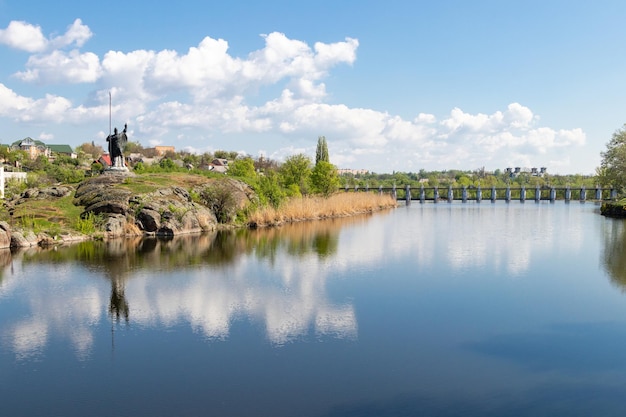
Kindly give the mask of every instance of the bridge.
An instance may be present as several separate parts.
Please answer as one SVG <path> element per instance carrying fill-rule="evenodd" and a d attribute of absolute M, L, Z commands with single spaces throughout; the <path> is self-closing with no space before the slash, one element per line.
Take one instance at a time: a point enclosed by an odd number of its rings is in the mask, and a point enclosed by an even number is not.
<path fill-rule="evenodd" d="M 351 188 L 345 187 L 345 192 L 357 192 L 361 191 L 370 192 L 376 191 L 380 194 L 388 193 L 398 200 L 404 200 L 407 204 L 418 200 L 422 203 L 432 200 L 434 203 L 460 201 L 464 203 L 470 201 L 480 202 L 486 200 L 493 202 L 500 200 L 508 202 L 515 201 L 523 202 L 528 200 L 537 202 L 546 201 L 554 202 L 558 200 L 571 201 L 612 201 L 617 199 L 617 191 L 612 188 L 605 189 L 598 187 L 587 190 L 585 186 L 573 188 L 568 186 L 564 187 L 540 186 L 526 188 L 525 186 L 517 187 L 492 187 L 483 189 L 479 186 L 475 187 L 449 187 L 445 188 L 433 187 L 422 187 L 414 189 L 408 185 L 401 187 L 381 187 L 372 189 L 368 187 L 361 188 L 357 187 Z"/>

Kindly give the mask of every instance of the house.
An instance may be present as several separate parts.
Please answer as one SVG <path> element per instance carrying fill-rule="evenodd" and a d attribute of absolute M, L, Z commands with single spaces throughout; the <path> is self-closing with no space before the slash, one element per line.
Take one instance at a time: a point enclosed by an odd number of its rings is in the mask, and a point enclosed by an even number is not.
<path fill-rule="evenodd" d="M 215 158 L 209 165 L 209 170 L 216 172 L 222 173 L 226 173 L 228 169 L 228 160 L 221 158 Z"/>
<path fill-rule="evenodd" d="M 77 158 L 77 155 L 69 145 L 55 144 L 50 144 L 52 145 L 47 145 L 47 146 L 50 150 L 53 156 L 55 154 L 67 156 L 73 159 Z"/>
<path fill-rule="evenodd" d="M 44 142 L 27 137 L 21 140 L 13 142 L 10 146 L 10 150 L 20 150 L 26 152 L 30 159 L 36 159 L 42 155 L 49 159 L 54 158 L 55 155 L 65 155 L 73 158 L 77 158 L 77 154 L 72 149 L 69 145 L 62 145 L 58 144 L 52 145 L 46 145 Z"/>
<path fill-rule="evenodd" d="M 10 147 L 11 150 L 19 150 L 23 151 L 27 153 L 30 159 L 37 159 L 41 154 L 49 158 L 51 154 L 50 149 L 41 141 L 27 137 L 23 139 L 13 142 Z"/>
<path fill-rule="evenodd" d="M 163 156 L 167 153 L 169 152 L 171 153 L 175 153 L 175 147 L 173 146 L 155 146 L 154 149 L 158 156 Z"/>
<path fill-rule="evenodd" d="M 101 155 L 99 159 L 96 162 L 101 164 L 104 168 L 108 168 L 112 166 L 112 162 L 109 154 L 108 153 L 104 153 L 106 154 Z"/>

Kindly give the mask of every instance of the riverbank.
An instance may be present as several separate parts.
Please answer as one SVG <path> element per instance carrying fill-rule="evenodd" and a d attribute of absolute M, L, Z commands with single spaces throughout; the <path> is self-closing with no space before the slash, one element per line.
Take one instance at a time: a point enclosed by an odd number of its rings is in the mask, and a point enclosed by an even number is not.
<path fill-rule="evenodd" d="M 264 207 L 258 209 L 250 214 L 247 222 L 250 227 L 261 227 L 276 226 L 287 223 L 338 217 L 342 217 L 374 212 L 398 206 L 396 200 L 388 194 L 383 194 L 359 192 L 361 193 L 338 193 L 325 198 L 316 196 L 310 197 L 294 198 L 283 204 L 280 208 Z"/>
<path fill-rule="evenodd" d="M 626 218 L 626 199 L 622 199 L 614 202 L 606 202 L 602 203 L 600 210 L 601 214 L 605 216 L 612 217 Z"/>
<path fill-rule="evenodd" d="M 165 237 L 206 232 L 224 228 L 277 226 L 285 223 L 357 215 L 394 207 L 398 204 L 391 196 L 374 193 L 338 193 L 327 198 L 313 197 L 293 198 L 285 202 L 277 209 L 258 205 L 258 195 L 249 185 L 239 180 L 227 177 L 209 178 L 200 175 L 175 173 L 174 174 L 106 175 L 90 178 L 76 185 L 61 185 L 43 188 L 31 188 L 4 200 L 0 214 L 0 248 L 60 245 L 88 239 L 110 239 L 141 236 L 161 236 Z"/>

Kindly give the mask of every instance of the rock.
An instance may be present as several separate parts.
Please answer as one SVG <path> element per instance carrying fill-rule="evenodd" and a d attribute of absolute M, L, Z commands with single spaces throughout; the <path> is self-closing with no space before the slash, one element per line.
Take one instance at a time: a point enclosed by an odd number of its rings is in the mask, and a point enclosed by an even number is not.
<path fill-rule="evenodd" d="M 8 223 L 6 222 L 0 222 L 0 248 L 2 249 L 9 248 L 11 245 L 11 229 Z"/>
<path fill-rule="evenodd" d="M 148 208 L 144 208 L 140 210 L 137 216 L 137 224 L 139 228 L 147 232 L 151 233 L 155 232 L 159 229 L 160 225 L 161 215 L 156 211 L 152 209 Z"/>
<path fill-rule="evenodd" d="M 126 217 L 122 215 L 118 214 L 110 214 L 107 219 L 104 227 L 105 229 L 106 237 L 110 238 L 114 238 L 123 237 L 126 235 L 127 223 Z"/>
<path fill-rule="evenodd" d="M 36 235 L 31 231 L 24 232 L 20 231 L 13 231 L 11 234 L 11 241 L 10 246 L 13 247 L 26 248 L 36 246 L 38 245 L 38 239 Z"/>

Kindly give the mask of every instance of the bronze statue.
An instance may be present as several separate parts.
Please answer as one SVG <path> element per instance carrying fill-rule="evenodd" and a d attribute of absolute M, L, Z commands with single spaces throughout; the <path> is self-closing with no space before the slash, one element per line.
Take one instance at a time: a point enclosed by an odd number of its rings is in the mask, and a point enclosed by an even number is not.
<path fill-rule="evenodd" d="M 123 152 L 127 142 L 127 137 L 126 133 L 127 129 L 127 124 L 124 124 L 124 130 L 119 134 L 117 128 L 118 127 L 114 128 L 114 133 L 108 136 L 106 140 L 109 142 L 108 149 L 109 147 L 109 153 L 111 160 L 112 167 L 116 167 L 121 168 L 125 167 L 124 157 Z"/>

